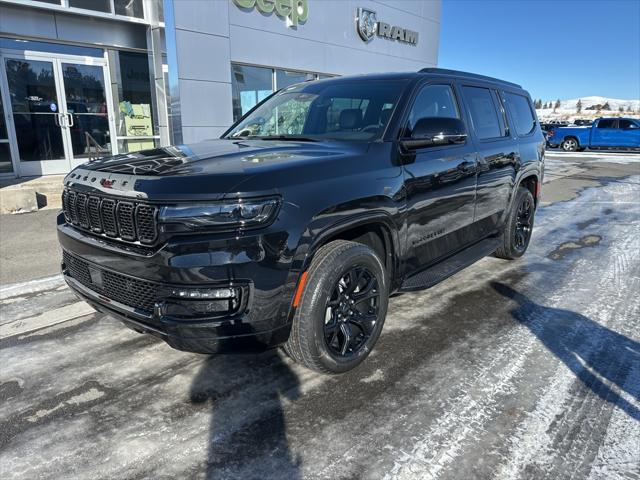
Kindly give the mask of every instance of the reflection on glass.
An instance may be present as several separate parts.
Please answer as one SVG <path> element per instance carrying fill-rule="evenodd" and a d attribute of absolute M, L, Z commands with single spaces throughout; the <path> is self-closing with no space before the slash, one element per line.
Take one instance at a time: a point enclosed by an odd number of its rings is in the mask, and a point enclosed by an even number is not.
<path fill-rule="evenodd" d="M 58 124 L 58 116 L 53 114 L 19 114 L 13 114 L 20 159 L 26 161 L 56 160 L 65 158 L 61 129 Z"/>
<path fill-rule="evenodd" d="M 71 64 L 63 63 L 62 69 L 67 109 L 70 115 L 69 128 L 74 158 L 85 158 L 109 155 L 111 151 L 111 143 L 105 91 L 103 68 L 99 66 Z"/>
<path fill-rule="evenodd" d="M 58 115 L 59 109 L 52 62 L 44 61 L 7 59 L 5 63 L 9 88 L 9 94 L 12 102 L 13 116 L 19 154 L 22 161 L 34 161 L 63 159 L 65 155 Z"/>
<path fill-rule="evenodd" d="M 232 65 L 232 72 L 233 111 L 234 121 L 238 119 L 252 108 L 259 102 L 265 98 L 273 92 L 272 79 L 272 70 L 267 68 L 253 67 L 238 65 Z"/>
<path fill-rule="evenodd" d="M 0 174 L 5 173 L 9 173 L 13 172 L 13 169 L 11 159 L 10 151 L 8 142 L 0 143 Z"/>
<path fill-rule="evenodd" d="M 69 6 L 84 9 L 110 13 L 111 11 L 110 0 L 69 0 Z"/>
<path fill-rule="evenodd" d="M 130 17 L 143 18 L 143 11 L 142 0 L 114 0 L 115 9 L 115 13 L 119 15 L 129 16 Z"/>
<path fill-rule="evenodd" d="M 276 88 L 281 89 L 297 83 L 304 82 L 309 80 L 313 80 L 316 78 L 315 74 L 307 73 L 295 72 L 283 70 L 276 70 Z"/>
<path fill-rule="evenodd" d="M 13 113 L 51 113 L 58 110 L 56 90 L 52 63 L 45 61 L 6 59 L 6 68 Z"/>

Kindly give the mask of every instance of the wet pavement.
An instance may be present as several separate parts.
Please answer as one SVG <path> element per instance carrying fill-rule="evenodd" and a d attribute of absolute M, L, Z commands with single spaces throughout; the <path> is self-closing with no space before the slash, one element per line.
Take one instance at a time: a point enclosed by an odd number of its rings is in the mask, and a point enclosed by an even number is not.
<path fill-rule="evenodd" d="M 526 256 L 515 263 L 488 257 L 429 290 L 392 297 L 384 332 L 370 357 L 359 368 L 342 376 L 328 377 L 305 371 L 277 350 L 259 355 L 206 356 L 177 352 L 156 339 L 130 331 L 111 318 L 90 312 L 54 279 L 17 296 L 5 290 L 0 325 L 0 473 L 1 479 L 71 478 L 370 479 L 536 478 L 640 479 L 640 155 L 573 156 L 558 154 L 549 155 L 543 207 L 538 211 L 532 244 Z"/>

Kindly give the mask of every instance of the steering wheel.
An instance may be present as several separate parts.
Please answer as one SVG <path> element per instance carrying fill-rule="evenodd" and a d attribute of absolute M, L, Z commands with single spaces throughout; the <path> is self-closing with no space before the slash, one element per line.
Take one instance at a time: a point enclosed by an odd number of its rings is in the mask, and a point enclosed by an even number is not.
<path fill-rule="evenodd" d="M 379 130 L 380 126 L 376 124 L 370 124 L 372 125 L 368 125 L 360 129 L 361 132 L 374 133 L 375 133 Z"/>

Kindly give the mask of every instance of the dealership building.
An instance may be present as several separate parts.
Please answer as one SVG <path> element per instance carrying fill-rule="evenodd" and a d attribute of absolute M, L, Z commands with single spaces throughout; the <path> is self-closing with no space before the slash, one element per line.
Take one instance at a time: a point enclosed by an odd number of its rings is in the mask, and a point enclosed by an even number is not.
<path fill-rule="evenodd" d="M 273 91 L 298 82 L 326 77 L 388 71 L 414 71 L 437 64 L 441 0 L 13 0 L 0 0 L 0 177 L 62 174 L 92 158 L 178 143 L 191 143 L 220 136 L 234 121 Z"/>

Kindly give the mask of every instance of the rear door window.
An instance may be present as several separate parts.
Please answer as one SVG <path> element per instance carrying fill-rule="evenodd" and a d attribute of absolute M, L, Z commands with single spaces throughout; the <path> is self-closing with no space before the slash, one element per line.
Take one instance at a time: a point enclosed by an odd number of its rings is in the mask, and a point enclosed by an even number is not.
<path fill-rule="evenodd" d="M 515 124 L 516 133 L 520 136 L 529 135 L 535 128 L 536 121 L 528 98 L 522 95 L 505 92 L 503 93 L 506 106 L 511 116 L 512 120 Z"/>
<path fill-rule="evenodd" d="M 627 119 L 619 119 L 618 122 L 618 128 L 627 130 L 630 129 L 636 129 L 640 128 L 640 126 L 632 121 Z"/>
<path fill-rule="evenodd" d="M 478 87 L 464 86 L 463 89 L 465 100 L 470 113 L 473 126 L 476 135 L 479 139 L 483 140 L 501 137 L 502 133 L 498 112 L 490 90 L 486 88 Z"/>

